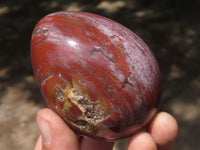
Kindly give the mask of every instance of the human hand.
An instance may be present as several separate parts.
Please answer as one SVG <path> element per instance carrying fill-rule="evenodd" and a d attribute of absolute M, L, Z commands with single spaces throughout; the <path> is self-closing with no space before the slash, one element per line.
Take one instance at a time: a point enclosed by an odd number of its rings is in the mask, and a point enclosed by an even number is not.
<path fill-rule="evenodd" d="M 49 109 L 45 108 L 40 110 L 37 114 L 37 121 L 41 134 L 35 146 L 35 150 L 92 150 L 112 150 L 114 143 L 112 142 L 105 142 L 88 138 L 83 137 L 80 143 L 77 136 L 56 113 Z M 165 112 L 159 112 L 152 121 L 147 131 L 140 132 L 132 137 L 129 142 L 128 150 L 171 150 L 178 133 L 178 126 L 176 120 L 169 114 Z"/>

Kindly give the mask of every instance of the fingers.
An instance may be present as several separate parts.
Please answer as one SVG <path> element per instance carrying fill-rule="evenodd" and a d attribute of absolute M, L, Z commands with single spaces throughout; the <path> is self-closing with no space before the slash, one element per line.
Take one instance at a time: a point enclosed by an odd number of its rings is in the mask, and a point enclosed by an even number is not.
<path fill-rule="evenodd" d="M 150 134 L 146 132 L 141 132 L 137 134 L 132 137 L 129 142 L 128 149 L 129 150 L 157 150 L 157 148 L 156 144 L 154 140 Z"/>
<path fill-rule="evenodd" d="M 41 150 L 42 148 L 42 137 L 40 135 L 35 146 L 34 150 Z"/>
<path fill-rule="evenodd" d="M 35 147 L 35 150 L 56 150 L 54 149 L 63 150 L 79 150 L 79 145 L 77 137 L 73 132 L 64 122 L 60 117 L 51 110 L 49 109 L 41 109 L 37 114 L 37 121 L 39 129 L 40 129 L 41 137 L 40 136 Z"/>
<path fill-rule="evenodd" d="M 79 150 L 79 143 L 77 137 L 74 133 L 65 123 L 59 116 L 49 109 L 43 109 L 38 112 L 37 117 L 37 121 L 39 129 L 40 129 L 41 135 L 36 143 L 35 150 L 53 150 L 57 149 L 62 150 Z M 149 127 L 149 133 L 145 132 L 141 132 L 133 136 L 130 141 L 128 146 L 128 150 L 147 150 L 145 149 L 152 150 L 159 150 L 169 150 L 171 149 L 176 138 L 178 133 L 178 126 L 176 121 L 169 113 L 161 112 L 154 118 Z M 113 142 L 105 142 L 88 138 L 83 138 L 81 142 L 81 150 L 94 150 L 92 149 L 98 150 L 102 149 L 107 150 L 112 150 L 113 146 Z"/>
<path fill-rule="evenodd" d="M 171 150 L 178 133 L 178 128 L 177 121 L 169 114 L 165 112 L 162 112 L 158 114 L 151 123 L 149 128 L 149 132 L 153 138 L 156 143 L 157 143 L 158 147 L 159 150 Z"/>
<path fill-rule="evenodd" d="M 112 142 L 107 142 L 93 139 L 89 138 L 83 138 L 81 141 L 81 150 L 112 150 L 114 143 Z"/>
<path fill-rule="evenodd" d="M 171 150 L 178 133 L 178 128 L 177 121 L 169 114 L 165 112 L 161 112 L 154 118 L 149 127 L 148 133 L 146 132 L 141 132 L 133 136 L 130 141 L 128 146 L 128 150 L 136 150 L 134 149 L 141 150 L 157 150 L 155 149 L 162 150 Z"/>

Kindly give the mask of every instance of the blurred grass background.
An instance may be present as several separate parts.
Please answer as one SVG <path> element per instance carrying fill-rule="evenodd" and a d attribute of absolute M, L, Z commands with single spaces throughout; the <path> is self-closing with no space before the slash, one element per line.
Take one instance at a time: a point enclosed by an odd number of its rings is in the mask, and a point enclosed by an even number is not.
<path fill-rule="evenodd" d="M 36 112 L 41 108 L 47 106 L 41 96 L 34 79 L 33 74 L 30 57 L 30 43 L 32 31 L 36 23 L 44 16 L 52 12 L 59 11 L 82 11 L 94 13 L 110 18 L 126 26 L 137 34 L 147 43 L 154 53 L 159 63 L 162 75 L 163 86 L 162 105 L 161 109 L 171 113 L 178 121 L 180 129 L 178 137 L 173 150 L 200 150 L 199 138 L 200 132 L 200 66 L 200 4 L 199 0 L 112 0 L 55 0 L 1 0 L 0 3 L 0 150 L 24 150 L 33 149 L 34 145 L 39 134 L 35 120 Z M 122 149 L 128 140 L 127 139 L 122 142 L 118 143 L 116 149 Z"/>

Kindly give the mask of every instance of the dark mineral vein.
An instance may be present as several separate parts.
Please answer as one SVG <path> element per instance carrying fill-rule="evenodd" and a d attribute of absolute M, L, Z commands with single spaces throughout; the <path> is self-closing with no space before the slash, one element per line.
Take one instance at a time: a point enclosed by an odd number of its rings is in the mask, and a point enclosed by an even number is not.
<path fill-rule="evenodd" d="M 93 49 L 89 51 L 89 55 L 90 57 L 94 55 L 96 54 L 94 53 L 100 53 L 110 61 L 114 63 L 115 61 L 114 62 L 113 58 L 111 58 L 100 48 L 98 48 L 94 47 Z"/>

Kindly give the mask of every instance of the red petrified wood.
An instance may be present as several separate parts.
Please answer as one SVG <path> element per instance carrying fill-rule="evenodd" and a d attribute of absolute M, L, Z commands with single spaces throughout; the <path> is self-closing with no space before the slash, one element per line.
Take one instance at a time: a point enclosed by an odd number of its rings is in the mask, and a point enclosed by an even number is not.
<path fill-rule="evenodd" d="M 118 23 L 104 17 L 93 14 L 81 12 L 57 12 L 46 16 L 37 24 L 33 32 L 31 44 L 31 54 L 33 67 L 37 81 L 42 93 L 51 109 L 58 113 L 69 126 L 78 134 L 106 140 L 114 140 L 127 137 L 143 129 L 149 122 L 156 113 L 159 104 L 160 90 L 160 72 L 156 61 L 152 53 L 148 47 L 138 36 L 128 29 Z"/>

